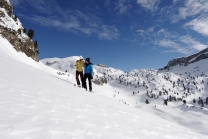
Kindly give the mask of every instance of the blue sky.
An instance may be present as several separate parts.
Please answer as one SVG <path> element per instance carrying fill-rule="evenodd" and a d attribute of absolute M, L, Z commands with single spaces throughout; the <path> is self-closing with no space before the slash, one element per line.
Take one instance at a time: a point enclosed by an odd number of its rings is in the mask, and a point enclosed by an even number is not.
<path fill-rule="evenodd" d="M 9 0 L 14 6 L 14 12 L 21 21 L 23 25 L 27 30 L 31 28 L 35 31 L 35 35 L 34 40 L 38 40 L 39 50 L 39 59 L 58 57 L 61 58 L 72 56 L 77 56 L 81 55 L 85 58 L 90 57 L 93 64 L 100 63 L 105 64 L 111 67 L 118 68 L 127 71 L 134 69 L 157 69 L 165 66 L 170 59 L 189 55 L 195 53 L 208 47 L 208 0 Z"/>

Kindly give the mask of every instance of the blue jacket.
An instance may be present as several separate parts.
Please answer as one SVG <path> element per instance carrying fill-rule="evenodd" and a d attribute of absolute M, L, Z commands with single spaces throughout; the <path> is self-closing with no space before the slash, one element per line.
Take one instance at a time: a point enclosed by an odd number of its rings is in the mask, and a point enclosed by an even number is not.
<path fill-rule="evenodd" d="M 84 73 L 89 74 L 92 76 L 93 76 L 93 66 L 92 65 L 94 64 L 90 63 L 88 64 L 84 63 Z"/>

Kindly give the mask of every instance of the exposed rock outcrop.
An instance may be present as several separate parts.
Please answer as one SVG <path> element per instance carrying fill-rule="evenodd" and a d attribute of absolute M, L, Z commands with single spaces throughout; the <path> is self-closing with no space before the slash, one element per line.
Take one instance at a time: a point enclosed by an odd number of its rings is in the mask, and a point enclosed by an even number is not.
<path fill-rule="evenodd" d="M 9 4 L 7 0 L 0 0 L 0 8 L 4 8 L 9 16 L 11 17 L 13 13 L 13 7 L 10 3 Z"/>
<path fill-rule="evenodd" d="M 107 79 L 104 77 L 100 77 L 93 80 L 93 82 L 94 84 L 99 85 L 107 84 Z"/>
<path fill-rule="evenodd" d="M 107 65 L 103 64 L 94 64 L 97 66 L 102 67 L 106 67 L 107 69 Z"/>
<path fill-rule="evenodd" d="M 169 68 L 177 65 L 184 66 L 188 66 L 190 64 L 201 60 L 204 59 L 208 58 L 208 48 L 205 49 L 195 54 L 185 57 L 174 59 L 168 62 L 168 65 L 163 68 L 159 69 L 159 71 L 164 70 L 169 70 Z"/>
<path fill-rule="evenodd" d="M 20 51 L 24 53 L 29 57 L 38 62 L 39 61 L 38 56 L 39 51 L 38 50 L 36 47 L 35 42 L 25 34 L 24 29 L 21 24 L 21 23 L 13 13 L 13 6 L 6 0 L 0 0 L 0 34 L 10 42 L 19 53 Z"/>

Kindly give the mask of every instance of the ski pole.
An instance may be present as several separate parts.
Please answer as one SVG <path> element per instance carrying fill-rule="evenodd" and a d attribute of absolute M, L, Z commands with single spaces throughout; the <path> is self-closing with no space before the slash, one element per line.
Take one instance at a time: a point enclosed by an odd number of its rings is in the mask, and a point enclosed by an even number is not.
<path fill-rule="evenodd" d="M 69 69 L 70 64 L 69 64 L 66 70 L 69 72 L 68 67 Z M 67 79 L 67 81 L 70 75 L 69 73 Z"/>

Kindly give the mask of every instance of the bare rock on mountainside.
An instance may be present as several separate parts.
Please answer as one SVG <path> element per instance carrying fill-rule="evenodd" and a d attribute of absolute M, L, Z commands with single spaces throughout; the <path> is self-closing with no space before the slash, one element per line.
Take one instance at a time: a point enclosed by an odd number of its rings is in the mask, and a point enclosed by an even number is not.
<path fill-rule="evenodd" d="M 13 7 L 10 3 L 9 4 L 7 0 L 0 0 L 0 8 L 4 8 L 10 17 L 12 16 L 13 11 Z"/>
<path fill-rule="evenodd" d="M 169 61 L 167 66 L 166 66 L 163 68 L 159 69 L 159 71 L 163 70 L 167 70 L 171 67 L 178 65 L 183 66 L 188 66 L 190 64 L 201 60 L 204 59 L 208 58 L 208 48 L 205 49 L 195 54 L 185 57 L 174 59 Z"/>
<path fill-rule="evenodd" d="M 10 42 L 18 52 L 20 51 L 24 53 L 29 57 L 38 62 L 39 61 L 38 56 L 39 51 L 34 41 L 26 35 L 24 29 L 21 24 L 20 22 L 14 14 L 13 16 L 13 6 L 6 0 L 0 0 L 0 34 Z"/>
<path fill-rule="evenodd" d="M 107 65 L 103 64 L 94 64 L 97 66 L 102 67 L 106 67 L 107 69 Z"/>
<path fill-rule="evenodd" d="M 107 84 L 107 79 L 104 77 L 99 77 L 93 80 L 93 82 L 94 84 L 99 85 Z"/>

